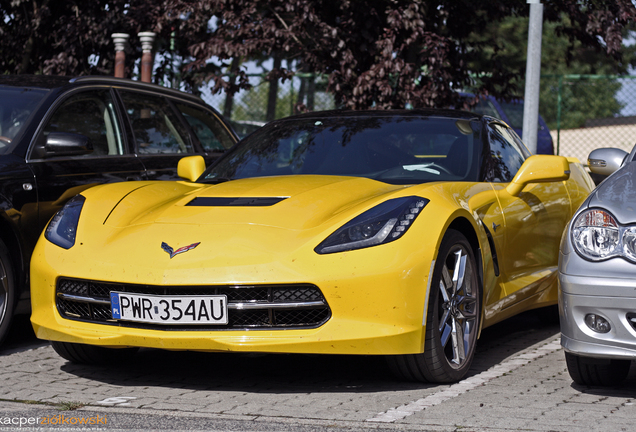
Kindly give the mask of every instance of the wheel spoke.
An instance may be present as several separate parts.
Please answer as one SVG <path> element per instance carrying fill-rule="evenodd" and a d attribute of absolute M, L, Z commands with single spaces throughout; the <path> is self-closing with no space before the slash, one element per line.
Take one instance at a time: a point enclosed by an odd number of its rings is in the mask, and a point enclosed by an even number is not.
<path fill-rule="evenodd" d="M 443 266 L 442 271 L 442 277 L 440 281 L 440 288 L 441 292 L 444 302 L 449 302 L 450 298 L 448 292 L 450 288 L 452 291 L 453 282 L 446 266 Z"/>
<path fill-rule="evenodd" d="M 452 326 L 446 322 L 440 327 L 441 343 L 442 347 L 446 347 L 452 333 Z"/>
<path fill-rule="evenodd" d="M 442 317 L 439 322 L 440 324 L 439 328 L 441 333 L 443 329 L 444 329 L 444 327 L 448 325 L 449 318 L 451 317 L 450 313 L 451 313 L 449 309 L 445 309 L 443 313 Z"/>
<path fill-rule="evenodd" d="M 461 250 L 455 252 L 455 266 L 453 274 L 453 294 L 455 294 L 464 288 L 464 280 L 466 265 L 466 261 L 467 255 Z"/>
<path fill-rule="evenodd" d="M 453 357 L 452 362 L 459 365 L 465 360 L 464 333 L 464 329 L 459 320 L 453 319 L 452 322 L 452 335 L 453 353 Z"/>

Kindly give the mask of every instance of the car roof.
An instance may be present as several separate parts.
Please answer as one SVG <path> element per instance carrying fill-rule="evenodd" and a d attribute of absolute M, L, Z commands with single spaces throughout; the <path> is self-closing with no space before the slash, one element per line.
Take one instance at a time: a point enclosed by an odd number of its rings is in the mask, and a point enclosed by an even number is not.
<path fill-rule="evenodd" d="M 0 75 L 0 87 L 4 86 L 19 87 L 38 88 L 50 90 L 71 86 L 90 84 L 98 84 L 149 90 L 188 99 L 200 103 L 202 102 L 201 98 L 188 93 L 154 84 L 129 79 L 95 75 L 73 77 L 69 76 L 37 75 Z"/>
<path fill-rule="evenodd" d="M 447 109 L 406 109 L 384 110 L 377 110 L 373 109 L 367 110 L 331 110 L 306 113 L 288 117 L 278 120 L 279 121 L 285 121 L 299 119 L 330 118 L 339 117 L 433 117 L 431 116 L 455 119 L 463 119 L 467 120 L 476 119 L 480 119 L 486 116 L 466 111 Z"/>

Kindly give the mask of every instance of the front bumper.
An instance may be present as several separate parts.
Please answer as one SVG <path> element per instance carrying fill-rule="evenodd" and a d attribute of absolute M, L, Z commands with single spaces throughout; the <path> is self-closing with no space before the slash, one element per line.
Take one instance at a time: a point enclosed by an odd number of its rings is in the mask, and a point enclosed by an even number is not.
<path fill-rule="evenodd" d="M 628 359 L 636 359 L 636 279 L 626 279 L 569 275 L 559 272 L 559 308 L 561 332 L 561 343 L 565 350 L 576 355 L 599 358 Z M 587 314 L 595 314 L 603 317 L 611 324 L 611 330 L 607 333 L 598 333 L 589 328 L 584 319 Z"/>
<path fill-rule="evenodd" d="M 317 328 L 240 330 L 232 329 L 215 330 L 199 329 L 150 329 L 93 323 L 61 317 L 56 305 L 56 284 L 60 277 L 127 283 L 150 283 L 157 286 L 157 280 L 148 281 L 154 273 L 144 273 L 132 264 L 125 268 L 98 264 L 97 260 L 86 260 L 82 255 L 81 246 L 61 253 L 58 247 L 46 241 L 40 241 L 36 247 L 31 267 L 32 283 L 32 323 L 37 337 L 48 340 L 114 347 L 144 347 L 174 350 L 381 355 L 420 353 L 424 350 L 424 320 L 429 272 L 435 245 L 429 244 L 420 249 L 431 253 L 408 253 L 403 242 L 346 253 L 258 263 L 250 267 L 246 261 L 235 267 L 225 266 L 216 272 L 213 262 L 206 269 L 206 283 L 211 285 L 224 283 L 239 284 L 271 283 L 288 284 L 306 283 L 316 285 L 323 294 L 331 312 L 330 318 Z M 185 280 L 189 286 L 195 285 L 192 268 L 172 268 L 165 270 L 161 277 L 167 285 L 174 285 Z"/>

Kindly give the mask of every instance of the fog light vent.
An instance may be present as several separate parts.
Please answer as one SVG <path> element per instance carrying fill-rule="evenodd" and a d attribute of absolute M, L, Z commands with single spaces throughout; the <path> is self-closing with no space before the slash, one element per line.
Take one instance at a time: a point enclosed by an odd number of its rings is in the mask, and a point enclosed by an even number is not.
<path fill-rule="evenodd" d="M 587 314 L 585 317 L 585 322 L 590 329 L 598 333 L 607 333 L 611 330 L 611 326 L 609 322 L 603 317 L 599 315 L 595 314 Z"/>

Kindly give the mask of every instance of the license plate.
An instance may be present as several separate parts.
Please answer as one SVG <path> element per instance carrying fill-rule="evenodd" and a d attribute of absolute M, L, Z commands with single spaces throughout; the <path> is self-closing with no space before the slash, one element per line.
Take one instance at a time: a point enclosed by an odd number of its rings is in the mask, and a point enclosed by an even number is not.
<path fill-rule="evenodd" d="M 222 325 L 228 323 L 227 306 L 227 297 L 223 295 L 201 296 L 175 296 L 143 295 L 118 292 L 110 292 L 112 319 L 159 324 L 217 324 Z"/>

